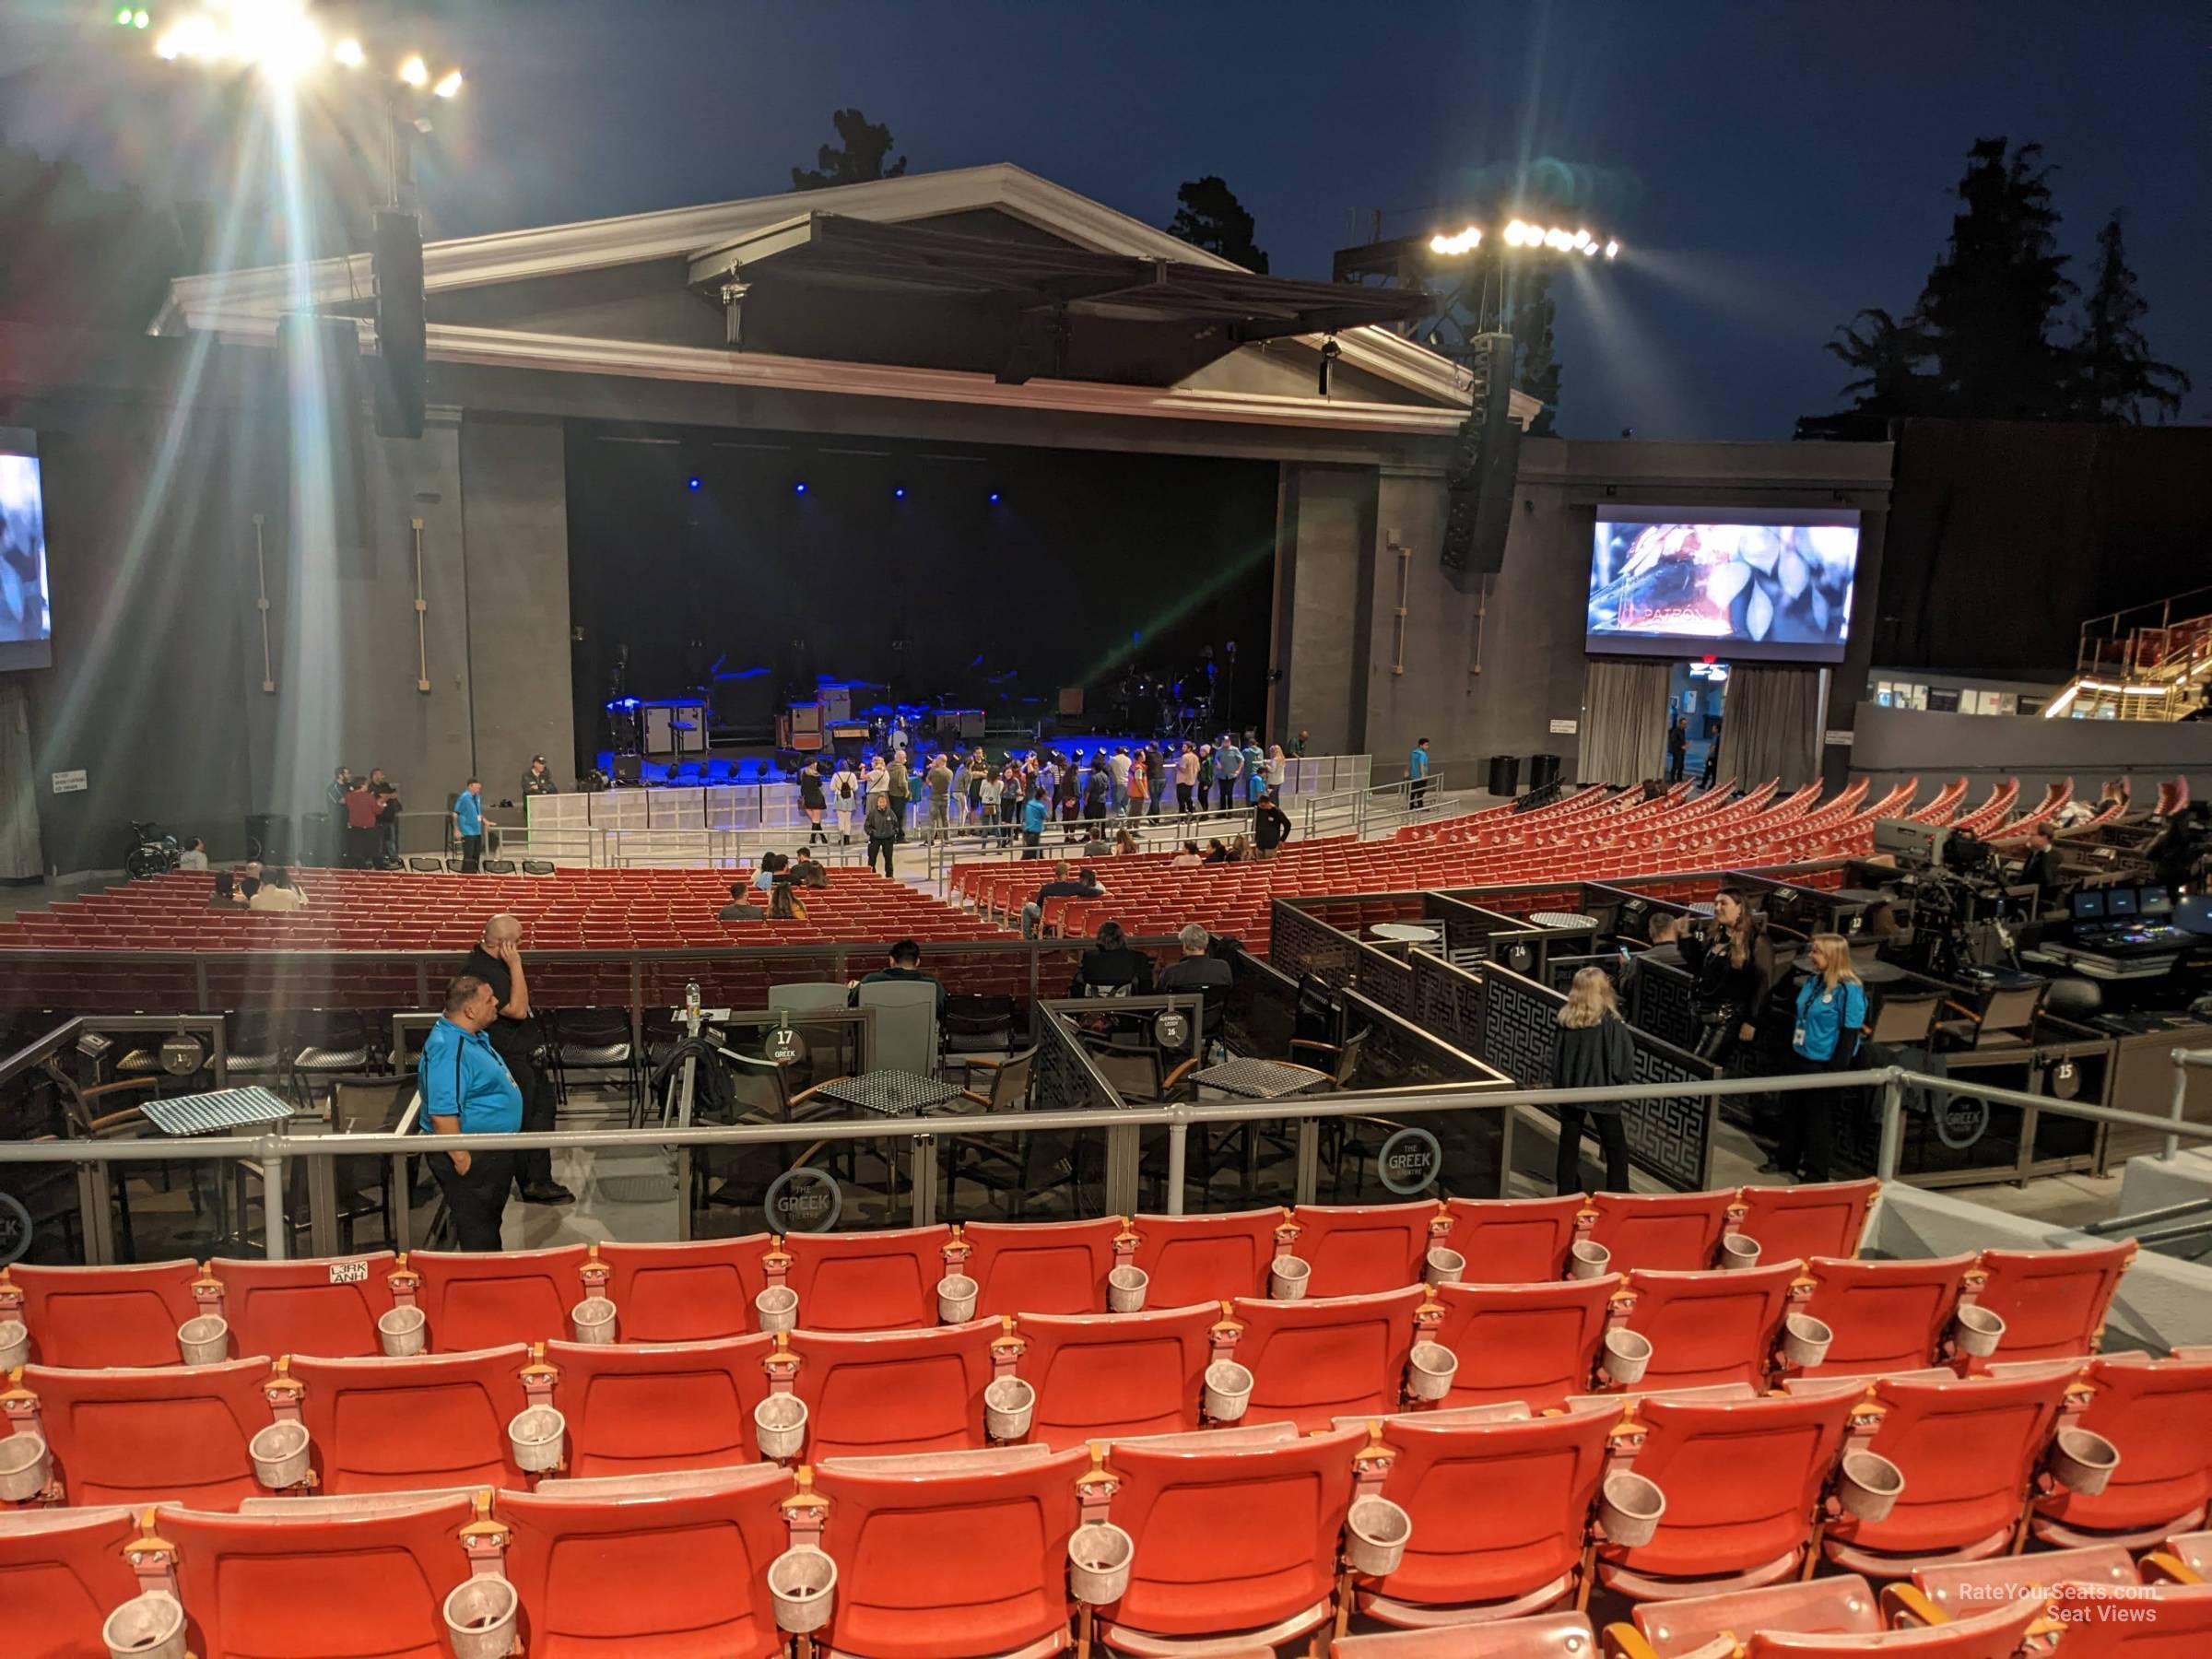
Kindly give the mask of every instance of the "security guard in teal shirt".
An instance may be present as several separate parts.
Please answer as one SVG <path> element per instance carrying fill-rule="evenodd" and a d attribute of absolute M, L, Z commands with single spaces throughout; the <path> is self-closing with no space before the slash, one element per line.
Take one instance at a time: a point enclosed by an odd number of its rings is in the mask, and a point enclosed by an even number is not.
<path fill-rule="evenodd" d="M 500 1015 L 497 994 L 486 980 L 465 973 L 450 982 L 442 1016 L 427 1039 L 418 1072 L 422 1100 L 418 1129 L 432 1135 L 515 1133 L 521 1128 L 524 1106 L 521 1089 L 485 1033 Z M 445 1197 L 462 1251 L 496 1252 L 501 1248 L 500 1220 L 514 1170 L 514 1152 L 457 1149 L 430 1156 L 431 1170 Z"/>

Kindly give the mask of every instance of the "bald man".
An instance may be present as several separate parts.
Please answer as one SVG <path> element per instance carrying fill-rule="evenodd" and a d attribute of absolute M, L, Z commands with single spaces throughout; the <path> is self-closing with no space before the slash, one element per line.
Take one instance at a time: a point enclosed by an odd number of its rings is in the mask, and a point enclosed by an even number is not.
<path fill-rule="evenodd" d="M 486 1034 L 494 1052 L 504 1062 L 521 1091 L 524 1105 L 521 1131 L 531 1133 L 553 1130 L 556 1113 L 553 1088 L 540 1059 L 545 1039 L 532 1012 L 525 972 L 519 947 L 523 926 L 513 914 L 500 913 L 489 918 L 462 972 L 488 982 L 498 999 L 498 1016 Z M 552 1181 L 549 1150 L 524 1149 L 515 1154 L 515 1185 L 525 1203 L 559 1204 L 573 1202 L 573 1194 Z"/>

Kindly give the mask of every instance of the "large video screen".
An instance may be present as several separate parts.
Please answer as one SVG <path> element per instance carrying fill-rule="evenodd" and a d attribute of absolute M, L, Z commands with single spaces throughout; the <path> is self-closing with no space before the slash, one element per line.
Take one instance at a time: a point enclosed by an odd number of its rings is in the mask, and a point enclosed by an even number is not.
<path fill-rule="evenodd" d="M 0 671 L 45 667 L 51 665 L 51 621 L 47 577 L 45 528 L 41 470 L 34 432 L 0 427 Z"/>
<path fill-rule="evenodd" d="M 1695 509 L 1607 507 L 1598 510 L 1590 572 L 1585 647 L 1590 653 L 1665 656 L 1720 654 L 1731 660 L 1840 662 L 1845 654 L 1861 533 L 1857 511 L 1729 509 L 1702 513 Z"/>

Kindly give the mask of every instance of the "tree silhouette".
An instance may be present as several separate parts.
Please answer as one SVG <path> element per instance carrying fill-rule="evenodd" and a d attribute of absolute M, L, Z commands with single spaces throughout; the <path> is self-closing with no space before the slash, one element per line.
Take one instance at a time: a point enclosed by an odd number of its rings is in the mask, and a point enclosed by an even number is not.
<path fill-rule="evenodd" d="M 806 191 L 903 176 L 909 163 L 904 154 L 886 164 L 894 141 L 887 124 L 869 123 L 861 110 L 853 108 L 835 111 L 831 119 L 841 146 L 822 145 L 818 150 L 816 170 L 791 169 L 793 191 Z"/>
<path fill-rule="evenodd" d="M 2004 137 L 1977 139 L 1957 192 L 1963 208 L 1955 218 L 1947 252 L 1931 271 L 1915 313 L 1926 335 L 1940 395 L 1960 412 L 2013 418 L 2045 418 L 2067 413 L 2069 375 L 2065 353 L 2051 338 L 2058 311 L 2078 290 L 2065 275 L 2065 256 L 2056 249 L 2058 219 L 2039 144 L 2010 147 Z"/>
<path fill-rule="evenodd" d="M 2096 279 L 2085 305 L 2083 325 L 2073 347 L 2075 411 L 2079 418 L 2141 425 L 2146 403 L 2155 406 L 2160 422 L 2179 413 L 2183 395 L 2193 388 L 2189 376 L 2177 367 L 2154 359 L 2139 325 L 2148 308 L 2138 290 L 2136 275 L 2125 262 L 2121 212 L 2115 209 L 2099 233 Z"/>
<path fill-rule="evenodd" d="M 1515 275 L 1511 330 L 1516 340 L 1516 364 L 1514 381 L 1516 388 L 1539 400 L 1544 406 L 1525 429 L 1528 436 L 1552 436 L 1559 395 L 1561 369 L 1554 354 L 1553 324 L 1554 315 L 1549 270 L 1540 267 Z"/>
<path fill-rule="evenodd" d="M 1167 229 L 1169 233 L 1258 275 L 1268 273 L 1268 255 L 1254 243 L 1255 225 L 1253 216 L 1245 209 L 1220 177 L 1209 175 L 1182 183 L 1178 193 L 1179 208 Z"/>
<path fill-rule="evenodd" d="M 1923 371 L 1930 357 L 1929 341 L 1915 318 L 1900 322 L 1886 310 L 1872 308 L 1862 311 L 1849 326 L 1841 328 L 1824 348 L 1858 372 L 1856 378 L 1845 383 L 1843 392 L 1855 395 L 1859 409 L 1900 416 L 1932 412 L 1939 401 L 1933 377 Z"/>

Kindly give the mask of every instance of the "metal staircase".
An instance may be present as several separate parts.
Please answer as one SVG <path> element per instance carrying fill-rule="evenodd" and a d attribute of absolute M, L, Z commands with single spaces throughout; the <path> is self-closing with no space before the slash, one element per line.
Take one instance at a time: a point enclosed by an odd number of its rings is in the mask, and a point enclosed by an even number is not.
<path fill-rule="evenodd" d="M 2207 685 L 2212 685 L 2212 585 L 2191 590 L 2148 605 L 2095 618 L 2081 625 L 2075 677 L 2042 710 L 2043 717 L 2175 722 L 2202 706 Z"/>

